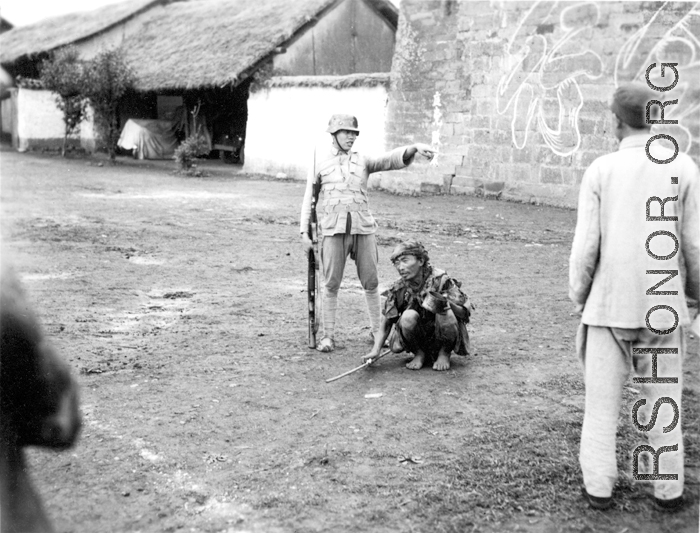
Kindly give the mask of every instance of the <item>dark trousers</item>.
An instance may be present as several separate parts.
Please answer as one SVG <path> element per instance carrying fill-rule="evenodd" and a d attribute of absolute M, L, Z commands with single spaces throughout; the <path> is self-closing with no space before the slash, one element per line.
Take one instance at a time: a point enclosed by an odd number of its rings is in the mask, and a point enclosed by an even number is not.
<path fill-rule="evenodd" d="M 436 358 L 441 349 L 451 352 L 457 347 L 459 336 L 458 320 L 450 309 L 445 314 L 434 314 L 427 311 L 419 312 L 410 308 L 402 313 L 389 338 L 389 344 L 393 352 L 407 351 L 415 354 L 422 351 L 432 359 Z"/>

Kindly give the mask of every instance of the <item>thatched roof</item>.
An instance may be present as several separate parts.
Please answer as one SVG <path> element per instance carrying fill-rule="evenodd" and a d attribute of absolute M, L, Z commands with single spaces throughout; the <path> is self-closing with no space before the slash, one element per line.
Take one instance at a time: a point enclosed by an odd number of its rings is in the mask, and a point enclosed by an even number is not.
<path fill-rule="evenodd" d="M 141 26 L 123 42 L 127 61 L 135 70 L 138 90 L 176 90 L 210 87 L 234 86 L 246 79 L 268 59 L 273 52 L 308 27 L 343 0 L 132 0 L 92 11 L 49 19 L 29 26 L 16 28 L 0 36 L 0 63 L 10 64 L 21 58 L 35 56 L 88 38 L 138 15 L 134 22 Z M 364 0 L 395 28 L 398 21 L 398 9 L 388 0 Z M 164 9 L 150 10 L 154 5 L 163 5 Z"/>
<path fill-rule="evenodd" d="M 11 63 L 25 56 L 31 56 L 53 50 L 59 47 L 74 43 L 100 33 L 119 23 L 135 16 L 156 5 L 164 3 L 168 0 L 132 0 L 114 4 L 90 11 L 75 13 L 47 19 L 30 25 L 17 27 L 0 35 L 0 63 L 5 64 Z"/>
<path fill-rule="evenodd" d="M 236 85 L 251 75 L 275 49 L 285 43 L 308 24 L 312 23 L 329 9 L 338 4 L 339 0 L 189 0 L 169 4 L 166 9 L 144 14 L 143 27 L 125 42 L 129 63 L 134 66 L 139 81 L 137 88 L 141 90 L 188 89 L 199 87 Z M 396 8 L 385 0 L 366 0 L 381 13 L 381 8 L 396 13 Z"/>

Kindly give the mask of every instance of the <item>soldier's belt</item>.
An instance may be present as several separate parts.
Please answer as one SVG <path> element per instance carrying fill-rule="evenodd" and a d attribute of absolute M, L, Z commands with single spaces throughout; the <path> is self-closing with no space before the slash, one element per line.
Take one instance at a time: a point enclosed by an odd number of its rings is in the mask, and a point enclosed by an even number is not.
<path fill-rule="evenodd" d="M 340 203 L 335 205 L 329 206 L 326 209 L 326 213 L 335 213 L 352 212 L 367 211 L 366 205 L 353 202 L 353 203 L 344 204 Z"/>

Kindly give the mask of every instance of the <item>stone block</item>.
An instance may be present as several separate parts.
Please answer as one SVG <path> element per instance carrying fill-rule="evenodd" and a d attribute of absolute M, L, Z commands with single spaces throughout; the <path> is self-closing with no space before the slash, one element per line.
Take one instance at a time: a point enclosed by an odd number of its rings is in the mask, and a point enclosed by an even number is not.
<path fill-rule="evenodd" d="M 452 112 L 443 112 L 443 121 L 449 123 L 460 123 L 462 122 L 464 117 L 462 113 Z"/>
<path fill-rule="evenodd" d="M 507 144 L 510 145 L 512 140 L 511 132 L 501 130 L 493 129 L 490 134 L 491 142 L 497 145 L 503 145 Z"/>
<path fill-rule="evenodd" d="M 576 206 L 577 196 L 577 190 L 564 188 L 551 185 L 525 183 L 523 184 L 514 184 L 506 188 L 503 192 L 501 198 L 505 200 L 531 203 L 537 205 L 544 204 L 571 208 Z"/>
<path fill-rule="evenodd" d="M 446 83 L 445 92 L 449 94 L 453 94 L 460 93 L 461 91 L 461 84 L 462 84 L 461 80 L 455 80 L 453 81 L 449 81 Z"/>
<path fill-rule="evenodd" d="M 438 158 L 439 164 L 448 168 L 453 168 L 461 164 L 463 159 L 463 155 L 458 153 L 439 153 Z"/>
<path fill-rule="evenodd" d="M 578 126 L 580 134 L 595 134 L 598 123 L 603 121 L 600 119 L 592 119 L 579 117 L 578 122 Z"/>
<path fill-rule="evenodd" d="M 575 185 L 577 182 L 578 170 L 570 166 L 561 168 L 562 182 L 563 185 L 570 186 Z"/>
<path fill-rule="evenodd" d="M 542 183 L 551 184 L 562 184 L 562 175 L 561 168 L 557 167 L 548 167 L 544 166 L 540 168 L 540 179 Z"/>
<path fill-rule="evenodd" d="M 472 196 L 476 195 L 476 188 L 472 187 L 467 187 L 453 186 L 451 189 L 451 194 L 456 195 L 468 195 Z"/>
<path fill-rule="evenodd" d="M 524 165 L 513 165 L 510 170 L 511 170 L 511 180 L 515 182 L 532 183 L 536 181 L 537 177 L 537 167 L 532 165 Z"/>
<path fill-rule="evenodd" d="M 450 123 L 443 123 L 440 128 L 439 133 L 440 131 L 440 136 L 441 138 L 448 137 L 452 137 L 454 134 L 454 124 Z"/>
<path fill-rule="evenodd" d="M 414 12 L 408 17 L 411 23 L 415 23 L 422 22 L 428 19 L 432 19 L 435 15 L 430 11 L 423 11 L 419 12 Z"/>
<path fill-rule="evenodd" d="M 423 194 L 441 194 L 443 191 L 443 185 L 435 183 L 427 182 L 420 182 L 420 192 Z"/>
<path fill-rule="evenodd" d="M 511 164 L 513 156 L 514 148 L 510 145 L 503 146 L 498 146 L 498 162 L 502 164 Z"/>
<path fill-rule="evenodd" d="M 467 126 L 461 122 L 457 123 L 453 123 L 453 134 L 455 137 L 464 136 L 468 130 Z"/>
<path fill-rule="evenodd" d="M 487 116 L 492 116 L 495 112 L 495 102 L 493 96 L 489 96 L 488 98 L 483 98 L 475 99 L 476 108 L 475 113 L 476 115 Z"/>
<path fill-rule="evenodd" d="M 483 180 L 479 178 L 467 177 L 463 177 L 455 176 L 452 181 L 452 187 L 459 187 L 463 188 L 467 187 L 476 188 L 483 186 Z"/>
<path fill-rule="evenodd" d="M 515 163 L 528 163 L 532 162 L 533 158 L 533 152 L 532 148 L 526 146 L 520 149 L 514 149 L 512 153 L 513 161 Z"/>
<path fill-rule="evenodd" d="M 472 18 L 478 15 L 486 14 L 491 15 L 495 13 L 495 9 L 489 1 L 477 0 L 476 1 L 460 2 L 459 7 L 459 13 L 460 17 Z"/>
<path fill-rule="evenodd" d="M 471 91 L 472 98 L 487 98 L 492 96 L 494 91 L 493 88 L 485 84 L 476 84 L 472 86 Z"/>
<path fill-rule="evenodd" d="M 492 127 L 499 130 L 511 132 L 512 130 L 512 115 L 508 114 L 500 115 L 493 114 L 491 122 Z M 496 113 L 499 107 L 496 106 Z M 503 109 L 500 110 L 503 111 Z"/>
<path fill-rule="evenodd" d="M 476 130 L 481 129 L 486 136 L 488 136 L 491 125 L 491 117 L 486 116 L 470 116 L 465 122 L 470 128 Z"/>

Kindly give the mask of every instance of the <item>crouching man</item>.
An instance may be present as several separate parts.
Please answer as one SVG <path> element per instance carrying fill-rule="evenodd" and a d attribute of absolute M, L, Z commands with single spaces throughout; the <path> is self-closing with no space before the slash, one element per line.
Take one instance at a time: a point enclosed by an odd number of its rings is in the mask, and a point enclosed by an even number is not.
<path fill-rule="evenodd" d="M 419 241 L 409 240 L 398 245 L 394 250 L 390 259 L 401 276 L 389 290 L 381 319 L 379 333 L 376 337 L 372 351 L 363 357 L 363 361 L 376 358 L 387 339 L 392 352 L 398 353 L 405 351 L 412 353 L 415 357 L 405 366 L 413 371 L 431 363 L 434 370 L 441 371 L 450 369 L 450 356 L 453 351 L 459 355 L 469 355 L 469 340 L 466 326 L 473 308 L 467 297 L 460 289 L 461 283 L 449 277 L 445 272 L 430 265 L 428 253 Z"/>

